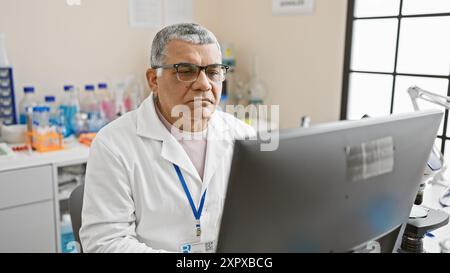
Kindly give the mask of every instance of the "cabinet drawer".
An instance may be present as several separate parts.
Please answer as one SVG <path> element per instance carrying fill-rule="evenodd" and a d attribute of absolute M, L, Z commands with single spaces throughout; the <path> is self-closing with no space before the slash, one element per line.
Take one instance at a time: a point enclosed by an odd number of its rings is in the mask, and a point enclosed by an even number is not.
<path fill-rule="evenodd" d="M 0 209 L 26 204 L 47 200 L 53 199 L 52 167 L 48 164 L 47 166 L 43 166 L 10 171 L 0 172 Z"/>
<path fill-rule="evenodd" d="M 53 203 L 52 201 L 43 201 L 45 202 L 35 203 L 28 205 L 16 207 L 10 209 L 0 210 L 0 253 L 9 252 L 56 252 L 56 236 Z"/>

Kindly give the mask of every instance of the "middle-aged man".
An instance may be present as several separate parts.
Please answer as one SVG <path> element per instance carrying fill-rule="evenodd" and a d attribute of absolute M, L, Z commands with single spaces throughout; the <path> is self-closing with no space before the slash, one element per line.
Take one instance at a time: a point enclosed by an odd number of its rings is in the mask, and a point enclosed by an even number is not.
<path fill-rule="evenodd" d="M 87 168 L 80 235 L 84 252 L 178 252 L 215 251 L 233 151 L 233 140 L 255 136 L 253 128 L 230 115 L 215 109 L 220 101 L 222 86 L 228 67 L 221 64 L 221 53 L 218 41 L 210 31 L 198 24 L 176 24 L 163 29 L 154 37 L 151 53 L 151 68 L 147 72 L 147 79 L 152 92 L 137 110 L 130 112 L 102 129 L 95 139 L 91 148 Z"/>

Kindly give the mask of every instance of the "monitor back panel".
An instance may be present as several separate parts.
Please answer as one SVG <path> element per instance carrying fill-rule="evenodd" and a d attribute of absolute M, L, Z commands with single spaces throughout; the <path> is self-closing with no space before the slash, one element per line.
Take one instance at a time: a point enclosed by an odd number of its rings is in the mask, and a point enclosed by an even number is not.
<path fill-rule="evenodd" d="M 219 236 L 217 252 L 345 252 L 372 239 L 378 238 L 398 228 L 407 221 L 411 207 L 414 201 L 436 134 L 442 116 L 441 112 L 431 111 L 378 119 L 370 119 L 352 122 L 343 122 L 311 128 L 290 130 L 281 134 L 279 148 L 272 152 L 260 152 L 260 143 L 253 141 L 236 141 L 235 149 Z M 393 146 L 389 154 L 389 145 Z M 359 167 L 365 168 L 362 172 Z"/>

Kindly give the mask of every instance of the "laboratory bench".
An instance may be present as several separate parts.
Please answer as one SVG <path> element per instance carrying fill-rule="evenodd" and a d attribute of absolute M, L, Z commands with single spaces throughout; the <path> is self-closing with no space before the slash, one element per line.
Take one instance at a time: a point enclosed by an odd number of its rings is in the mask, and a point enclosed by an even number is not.
<path fill-rule="evenodd" d="M 0 158 L 0 252 L 61 252 L 61 223 L 62 215 L 68 213 L 68 199 L 72 190 L 78 185 L 84 182 L 84 176 L 89 150 L 87 146 L 80 144 L 74 139 L 64 140 L 64 149 L 59 151 L 43 153 L 23 151 L 14 153 L 11 157 Z"/>

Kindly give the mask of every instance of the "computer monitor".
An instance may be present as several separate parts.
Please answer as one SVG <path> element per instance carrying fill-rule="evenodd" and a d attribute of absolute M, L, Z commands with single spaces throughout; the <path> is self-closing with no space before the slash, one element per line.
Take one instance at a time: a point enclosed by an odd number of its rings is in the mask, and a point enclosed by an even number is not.
<path fill-rule="evenodd" d="M 260 151 L 260 141 L 236 141 L 216 252 L 349 252 L 362 250 L 367 242 L 379 243 L 381 252 L 395 252 L 398 248 L 430 154 L 442 116 L 442 111 L 421 111 L 378 118 L 371 118 L 355 121 L 344 121 L 307 128 L 291 129 L 280 133 L 278 150 L 270 152 Z"/>

